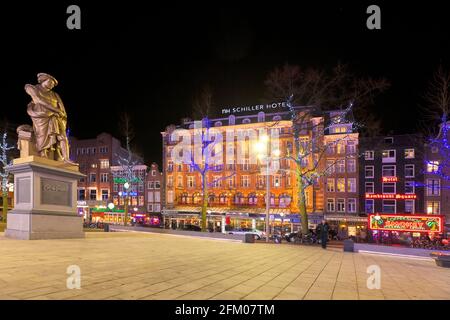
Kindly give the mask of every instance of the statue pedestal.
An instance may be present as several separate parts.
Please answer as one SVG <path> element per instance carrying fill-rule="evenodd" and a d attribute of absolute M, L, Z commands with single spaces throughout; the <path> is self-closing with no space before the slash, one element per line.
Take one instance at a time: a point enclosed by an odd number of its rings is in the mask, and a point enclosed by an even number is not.
<path fill-rule="evenodd" d="M 34 156 L 15 159 L 12 165 L 6 169 L 14 175 L 14 209 L 8 212 L 7 219 L 7 228 L 4 235 L 9 238 L 28 240 L 45 239 L 84 238 L 82 217 L 77 214 L 77 181 L 84 175 L 79 172 L 78 166 Z"/>

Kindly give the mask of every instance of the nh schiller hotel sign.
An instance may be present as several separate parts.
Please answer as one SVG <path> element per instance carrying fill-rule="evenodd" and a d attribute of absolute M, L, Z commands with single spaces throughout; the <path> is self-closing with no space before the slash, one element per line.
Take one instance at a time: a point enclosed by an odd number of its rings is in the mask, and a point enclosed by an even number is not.
<path fill-rule="evenodd" d="M 368 223 L 371 230 L 393 231 L 412 232 L 429 232 L 442 233 L 444 224 L 444 216 L 440 215 L 402 215 L 370 214 L 368 218 Z"/>

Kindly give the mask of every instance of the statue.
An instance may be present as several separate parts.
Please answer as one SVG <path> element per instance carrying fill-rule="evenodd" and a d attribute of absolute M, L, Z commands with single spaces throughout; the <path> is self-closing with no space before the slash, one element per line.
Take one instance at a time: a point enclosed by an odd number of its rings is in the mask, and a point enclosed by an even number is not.
<path fill-rule="evenodd" d="M 33 123 L 34 143 L 35 150 L 41 157 L 48 158 L 53 158 L 52 160 L 62 161 L 70 164 L 74 164 L 69 158 L 69 145 L 66 133 L 67 115 L 61 99 L 58 94 L 51 90 L 59 83 L 54 77 L 48 74 L 42 73 L 37 74 L 38 85 L 25 84 L 25 91 L 31 96 L 32 100 L 28 105 L 27 112 L 31 118 Z"/>

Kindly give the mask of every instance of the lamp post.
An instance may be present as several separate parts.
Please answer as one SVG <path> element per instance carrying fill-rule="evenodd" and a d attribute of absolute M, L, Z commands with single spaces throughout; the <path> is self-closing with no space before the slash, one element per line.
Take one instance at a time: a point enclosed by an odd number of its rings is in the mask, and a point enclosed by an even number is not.
<path fill-rule="evenodd" d="M 271 198 L 270 193 L 270 162 L 272 161 L 272 157 L 269 154 L 269 138 L 266 134 L 260 137 L 260 141 L 256 145 L 256 150 L 258 153 L 258 157 L 261 161 L 265 158 L 266 166 L 266 219 L 265 223 L 266 227 L 265 226 L 266 232 L 266 242 L 269 242 L 269 231 L 270 225 L 269 221 L 270 215 L 270 202 Z M 273 150 L 273 154 L 278 157 L 280 154 L 280 150 Z"/>
<path fill-rule="evenodd" d="M 128 194 L 128 190 L 130 186 L 131 185 L 127 182 L 125 182 L 123 186 L 125 190 L 125 195 L 124 212 L 124 226 L 128 225 L 127 224 L 128 208 L 128 199 L 129 195 Z"/>

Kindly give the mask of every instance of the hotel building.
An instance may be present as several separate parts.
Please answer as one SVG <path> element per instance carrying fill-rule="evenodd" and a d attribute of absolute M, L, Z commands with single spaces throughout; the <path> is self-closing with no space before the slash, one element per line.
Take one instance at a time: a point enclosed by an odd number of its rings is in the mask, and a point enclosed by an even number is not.
<path fill-rule="evenodd" d="M 288 111 L 272 112 L 272 113 L 261 111 L 255 114 L 230 114 L 226 117 L 209 120 L 210 126 L 221 133 L 225 137 L 227 131 L 248 130 L 256 130 L 259 139 L 265 130 L 278 130 L 280 155 L 276 170 L 270 174 L 269 182 L 259 162 L 252 163 L 250 153 L 255 152 L 251 150 L 251 143 L 248 144 L 249 151 L 240 163 L 227 163 L 226 158 L 230 152 L 236 157 L 237 149 L 248 143 L 236 140 L 228 141 L 223 145 L 224 163 L 207 173 L 208 189 L 208 211 L 209 228 L 223 231 L 227 228 L 253 228 L 264 229 L 266 201 L 266 183 L 270 183 L 270 218 L 274 227 L 280 227 L 282 223 L 286 229 L 296 230 L 301 225 L 297 205 L 298 196 L 294 162 L 284 157 L 292 150 L 294 140 L 292 129 L 292 121 Z M 163 147 L 163 186 L 165 196 L 163 200 L 163 215 L 166 227 L 181 228 L 186 225 L 198 225 L 202 199 L 202 183 L 200 174 L 188 163 L 177 163 L 173 157 L 173 148 L 180 142 L 171 139 L 172 133 L 178 129 L 187 129 L 191 138 L 194 134 L 194 122 L 185 118 L 179 126 L 171 125 L 162 133 Z M 338 123 L 325 131 L 323 123 L 329 123 L 331 117 L 344 112 L 339 112 L 316 115 L 311 114 L 308 121 L 312 126 L 308 125 L 301 129 L 301 141 L 305 143 L 313 141 L 319 146 L 329 143 L 338 136 L 346 138 L 341 142 L 357 146 L 357 134 L 345 135 Z M 321 177 L 305 190 L 307 211 L 311 226 L 315 225 L 324 217 L 324 197 L 331 194 L 323 192 L 325 178 Z M 319 170 L 324 170 L 326 165 L 326 157 L 320 157 L 318 151 L 312 151 L 304 160 L 304 169 L 312 168 L 319 160 Z M 345 199 L 357 198 L 358 188 L 354 192 L 353 185 L 351 197 L 346 194 Z M 335 158 L 336 154 L 329 154 L 327 159 Z M 351 172 L 347 177 L 352 177 L 356 174 Z"/>

